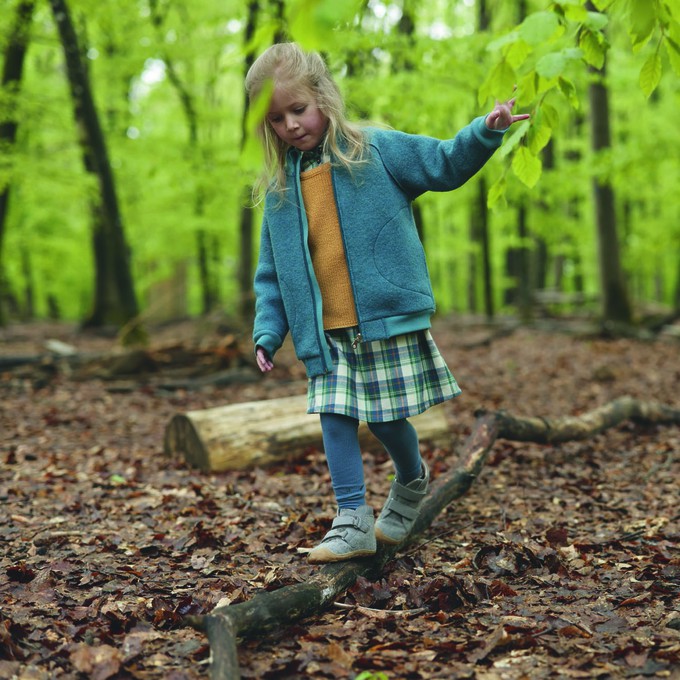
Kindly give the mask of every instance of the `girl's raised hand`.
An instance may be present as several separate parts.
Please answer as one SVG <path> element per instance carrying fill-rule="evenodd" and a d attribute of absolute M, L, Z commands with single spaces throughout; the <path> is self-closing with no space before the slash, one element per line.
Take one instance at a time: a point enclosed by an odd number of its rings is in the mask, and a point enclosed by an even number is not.
<path fill-rule="evenodd" d="M 485 121 L 487 128 L 497 130 L 504 130 L 510 127 L 513 123 L 530 118 L 529 114 L 512 115 L 512 109 L 515 104 L 515 97 L 505 102 L 497 102 L 493 110 L 487 116 Z"/>
<path fill-rule="evenodd" d="M 256 361 L 259 368 L 263 373 L 271 371 L 273 369 L 274 365 L 267 352 L 263 348 L 258 346 L 256 349 Z"/>

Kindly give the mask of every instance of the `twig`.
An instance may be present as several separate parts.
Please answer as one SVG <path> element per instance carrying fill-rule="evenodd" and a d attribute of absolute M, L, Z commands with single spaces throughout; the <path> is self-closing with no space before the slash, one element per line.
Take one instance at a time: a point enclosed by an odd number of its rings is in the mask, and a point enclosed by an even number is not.
<path fill-rule="evenodd" d="M 333 603 L 334 607 L 341 609 L 358 611 L 363 613 L 372 614 L 374 613 L 379 614 L 405 615 L 418 614 L 428 610 L 424 607 L 412 609 L 404 609 L 400 610 L 371 608 L 360 605 L 355 605 L 338 602 L 337 601 Z"/>

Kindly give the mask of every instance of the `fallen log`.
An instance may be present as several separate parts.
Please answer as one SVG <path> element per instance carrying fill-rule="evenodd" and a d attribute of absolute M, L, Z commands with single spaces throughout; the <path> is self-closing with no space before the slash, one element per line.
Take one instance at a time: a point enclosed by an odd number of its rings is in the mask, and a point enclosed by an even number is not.
<path fill-rule="evenodd" d="M 48 355 L 41 354 L 37 355 L 26 355 L 4 356 L 0 357 L 0 371 L 8 370 L 19 366 L 23 366 L 27 364 L 38 364 L 44 361 L 47 356 Z"/>
<path fill-rule="evenodd" d="M 387 562 L 403 547 L 428 528 L 445 507 L 465 494 L 480 474 L 489 453 L 497 439 L 554 443 L 587 438 L 629 419 L 646 423 L 680 425 L 680 410 L 666 405 L 624 397 L 582 415 L 564 418 L 527 418 L 513 416 L 505 412 L 479 412 L 472 432 L 465 443 L 456 466 L 435 480 L 411 532 L 400 546 L 380 545 L 374 557 L 323 566 L 314 576 L 303 583 L 283 587 L 275 591 L 266 591 L 243 603 L 215 608 L 209 615 L 186 617 L 185 623 L 207 634 L 212 652 L 211 680 L 233 680 L 239 678 L 237 639 L 259 636 L 269 631 L 278 630 L 299 620 L 323 611 L 359 577 L 378 578 Z"/>
<path fill-rule="evenodd" d="M 266 465 L 276 461 L 298 457 L 309 447 L 321 447 L 322 437 L 319 416 L 306 414 L 307 400 L 305 394 L 281 398 L 233 404 L 175 415 L 166 428 L 164 440 L 164 452 L 169 455 L 183 455 L 187 463 L 204 471 L 221 471 Z M 442 405 L 432 408 L 412 419 L 421 440 L 439 444 L 448 442 L 449 428 Z M 370 450 L 380 446 L 363 422 L 358 429 L 362 450 Z"/>
<path fill-rule="evenodd" d="M 581 415 L 553 418 L 529 417 L 514 417 L 503 411 L 494 413 L 494 418 L 499 424 L 499 438 L 550 444 L 589 438 L 626 420 L 663 424 L 677 424 L 678 409 L 656 402 L 641 401 L 630 397 L 623 397 Z M 478 411 L 476 416 L 484 415 L 485 411 Z"/>

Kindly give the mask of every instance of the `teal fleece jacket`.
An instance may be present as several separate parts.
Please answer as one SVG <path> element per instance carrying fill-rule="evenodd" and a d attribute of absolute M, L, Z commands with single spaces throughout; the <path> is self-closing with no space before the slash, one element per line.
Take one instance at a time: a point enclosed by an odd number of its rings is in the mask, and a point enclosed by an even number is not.
<path fill-rule="evenodd" d="M 424 253 L 413 218 L 411 202 L 426 191 L 449 191 L 461 186 L 481 168 L 500 145 L 504 132 L 487 129 L 484 117 L 480 117 L 464 128 L 451 140 L 442 140 L 390 130 L 367 128 L 369 160 L 349 171 L 339 164 L 332 164 L 332 180 L 344 247 L 357 311 L 359 341 L 373 341 L 428 328 L 435 303 Z M 287 159 L 284 196 L 268 195 L 265 200 L 259 259 L 254 282 L 256 305 L 253 340 L 273 357 L 290 330 L 297 357 L 304 362 L 308 377 L 330 372 L 333 366 L 322 325 L 321 298 L 307 243 L 308 228 L 299 179 L 301 154 L 291 147 Z"/>

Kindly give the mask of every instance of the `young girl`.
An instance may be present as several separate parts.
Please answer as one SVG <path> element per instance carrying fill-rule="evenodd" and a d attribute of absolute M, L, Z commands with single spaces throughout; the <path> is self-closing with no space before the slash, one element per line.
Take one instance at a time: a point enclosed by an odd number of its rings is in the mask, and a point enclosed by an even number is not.
<path fill-rule="evenodd" d="M 513 101 L 498 103 L 490 114 L 476 119 L 448 141 L 383 129 L 357 127 L 346 120 L 342 97 L 322 58 L 291 43 L 273 45 L 254 62 L 246 77 L 246 89 L 251 102 L 261 94 L 272 98 L 259 130 L 265 151 L 267 185 L 259 260 L 255 276 L 256 312 L 253 336 L 258 366 L 264 373 L 273 369 L 272 359 L 290 330 L 297 357 L 304 362 L 308 377 L 308 413 L 320 413 L 324 446 L 338 509 L 330 531 L 308 555 L 310 563 L 332 562 L 375 554 L 376 540 L 396 545 L 407 537 L 428 489 L 430 471 L 420 455 L 417 434 L 407 419 L 461 392 L 428 331 L 435 306 L 423 249 L 413 220 L 411 202 L 427 190 L 446 191 L 459 187 L 478 171 L 498 147 L 508 126 L 529 116 L 512 114 Z M 364 470 L 356 429 L 362 419 L 390 454 L 397 475 L 377 520 L 365 500 Z"/>

